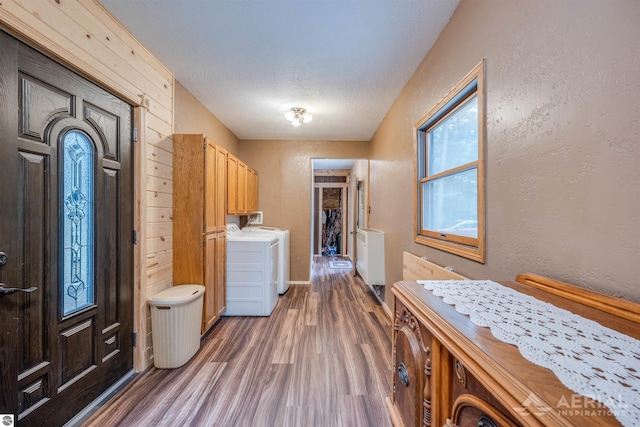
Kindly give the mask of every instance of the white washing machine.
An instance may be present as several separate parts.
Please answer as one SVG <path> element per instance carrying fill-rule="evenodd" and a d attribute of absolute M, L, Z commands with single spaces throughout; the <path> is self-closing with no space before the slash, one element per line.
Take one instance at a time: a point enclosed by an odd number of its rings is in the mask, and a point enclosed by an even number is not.
<path fill-rule="evenodd" d="M 247 233 L 258 234 L 275 234 L 279 239 L 280 244 L 279 249 L 278 272 L 278 293 L 283 294 L 288 290 L 290 279 L 290 231 L 282 229 L 264 226 L 247 226 L 241 230 Z"/>
<path fill-rule="evenodd" d="M 278 295 L 277 289 L 279 241 L 275 235 L 256 235 L 241 231 L 236 224 L 227 224 L 226 281 L 226 305 L 225 316 L 269 316 L 277 303 Z"/>

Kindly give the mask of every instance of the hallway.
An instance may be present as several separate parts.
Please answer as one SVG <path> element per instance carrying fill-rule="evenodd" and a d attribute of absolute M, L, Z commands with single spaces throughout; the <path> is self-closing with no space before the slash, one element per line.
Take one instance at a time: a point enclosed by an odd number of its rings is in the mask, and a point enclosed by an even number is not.
<path fill-rule="evenodd" d="M 195 358 L 179 369 L 161 370 L 153 368 L 141 375 L 86 422 L 84 426 L 307 426 L 381 426 L 390 425 L 383 399 L 391 395 L 391 322 L 375 297 L 359 277 L 354 278 L 349 269 L 331 269 L 328 262 L 336 257 L 319 257 L 313 265 L 311 285 L 292 285 L 287 293 L 281 297 L 271 317 L 223 317 L 205 338 Z"/>

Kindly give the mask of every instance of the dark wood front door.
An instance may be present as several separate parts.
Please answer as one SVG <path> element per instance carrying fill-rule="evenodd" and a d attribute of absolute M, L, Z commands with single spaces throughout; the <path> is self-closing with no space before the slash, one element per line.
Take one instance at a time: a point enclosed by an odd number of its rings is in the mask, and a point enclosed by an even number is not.
<path fill-rule="evenodd" d="M 0 413 L 13 415 L 17 425 L 62 425 L 132 369 L 133 267 L 133 195 L 131 133 L 132 110 L 131 106 L 3 32 L 0 32 L 0 281 Z"/>

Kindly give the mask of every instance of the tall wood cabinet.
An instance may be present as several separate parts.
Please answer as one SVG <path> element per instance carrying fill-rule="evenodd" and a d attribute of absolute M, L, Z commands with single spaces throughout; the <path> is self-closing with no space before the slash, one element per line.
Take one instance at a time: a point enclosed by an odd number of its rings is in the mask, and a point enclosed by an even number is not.
<path fill-rule="evenodd" d="M 173 140 L 173 169 L 174 175 L 173 192 L 173 285 L 191 284 L 200 284 L 205 286 L 202 329 L 203 334 L 210 328 L 225 310 L 226 241 L 226 198 L 227 152 L 202 134 L 175 134 Z"/>

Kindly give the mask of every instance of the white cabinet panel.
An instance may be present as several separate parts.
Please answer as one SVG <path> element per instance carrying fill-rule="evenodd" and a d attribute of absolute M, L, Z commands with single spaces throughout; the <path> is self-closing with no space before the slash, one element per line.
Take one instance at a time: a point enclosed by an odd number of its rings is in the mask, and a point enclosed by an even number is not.
<path fill-rule="evenodd" d="M 356 267 L 359 274 L 368 285 L 385 285 L 385 261 L 384 238 L 384 232 L 373 229 L 358 229 L 357 232 L 356 254 L 357 258 Z"/>

